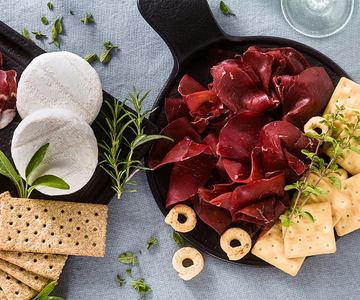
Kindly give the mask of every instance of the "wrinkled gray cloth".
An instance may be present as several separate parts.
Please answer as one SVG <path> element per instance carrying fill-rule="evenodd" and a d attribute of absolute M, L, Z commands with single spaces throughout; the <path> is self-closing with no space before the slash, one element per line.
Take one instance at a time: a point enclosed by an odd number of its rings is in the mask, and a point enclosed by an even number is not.
<path fill-rule="evenodd" d="M 172 267 L 172 256 L 179 248 L 172 239 L 172 229 L 163 222 L 164 217 L 158 208 L 150 191 L 145 172 L 140 172 L 133 177 L 137 182 L 137 192 L 124 194 L 120 200 L 114 198 L 109 206 L 108 230 L 106 244 L 106 254 L 104 258 L 81 257 L 70 256 L 53 294 L 68 300 L 97 300 L 140 299 L 141 295 L 131 288 L 130 279 L 136 280 L 140 275 L 153 290 L 145 295 L 145 299 L 287 299 L 359 299 L 360 253 L 360 231 L 352 233 L 337 240 L 337 253 L 312 257 L 306 260 L 295 278 L 273 267 L 259 267 L 227 263 L 204 253 L 205 265 L 203 271 L 189 282 L 181 280 Z M 173 60 L 169 50 L 163 41 L 141 16 L 135 0 L 87 0 L 53 0 L 53 9 L 49 10 L 46 5 L 48 1 L 1 0 L 0 19 L 19 33 L 25 26 L 29 32 L 41 30 L 50 37 L 34 42 L 47 51 L 59 51 L 54 44 L 49 45 L 52 26 L 56 18 L 63 16 L 64 33 L 59 37 L 60 49 L 70 51 L 82 56 L 93 53 L 100 53 L 104 50 L 103 43 L 109 41 L 120 48 L 113 50 L 113 60 L 105 66 L 98 61 L 92 64 L 98 72 L 104 89 L 121 101 L 134 86 L 139 90 L 152 90 L 144 104 L 144 109 L 150 109 L 173 67 Z M 279 0 L 226 0 L 228 6 L 237 16 L 225 15 L 219 11 L 219 0 L 209 0 L 210 7 L 221 28 L 229 34 L 247 36 L 260 35 L 284 37 L 304 43 L 324 53 L 341 66 L 355 81 L 360 82 L 359 44 L 360 38 L 360 25 L 359 4 L 356 0 L 353 16 L 347 26 L 335 35 L 326 38 L 316 39 L 301 35 L 288 25 L 282 14 Z M 131 277 L 125 271 L 129 266 L 118 261 L 118 256 L 126 251 L 138 254 L 138 263 L 133 267 Z M 152 236 L 158 237 L 158 244 L 149 250 L 145 250 L 147 242 Z M 80 20 L 91 12 L 95 21 L 85 26 Z M 127 280 L 120 288 L 116 278 L 117 273 Z M 46 26 L 40 22 L 43 14 L 51 22 Z"/>

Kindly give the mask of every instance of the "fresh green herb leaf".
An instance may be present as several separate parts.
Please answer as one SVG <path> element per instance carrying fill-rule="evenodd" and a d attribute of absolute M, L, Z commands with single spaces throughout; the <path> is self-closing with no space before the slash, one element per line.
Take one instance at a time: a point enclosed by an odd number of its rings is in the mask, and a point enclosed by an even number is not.
<path fill-rule="evenodd" d="M 21 176 L 19 175 L 13 167 L 11 163 L 2 151 L 0 151 L 0 174 L 6 177 L 8 177 L 17 188 L 18 192 L 20 189 L 20 183 L 18 182 L 22 182 Z"/>
<path fill-rule="evenodd" d="M 316 223 L 315 222 L 314 218 L 311 213 L 304 211 L 306 212 L 302 212 L 302 215 L 306 216 L 312 223 Z"/>
<path fill-rule="evenodd" d="M 49 143 L 46 143 L 37 150 L 30 160 L 26 168 L 25 173 L 26 179 L 29 180 L 29 178 L 33 171 L 39 166 L 46 154 L 47 150 L 49 146 Z"/>
<path fill-rule="evenodd" d="M 86 17 L 80 20 L 85 24 L 83 25 L 87 25 L 89 21 L 90 22 L 94 22 L 94 19 L 90 16 L 93 14 L 89 13 L 88 13 Z"/>
<path fill-rule="evenodd" d="M 48 23 L 48 21 L 46 17 L 44 15 L 43 17 L 42 15 L 41 20 L 44 25 L 47 25 Z"/>
<path fill-rule="evenodd" d="M 127 274 L 131 275 L 132 269 L 133 268 L 130 268 L 126 269 Z"/>
<path fill-rule="evenodd" d="M 121 275 L 117 275 L 116 277 L 119 283 L 119 287 L 123 286 L 122 285 L 125 281 L 125 279 L 123 279 L 119 276 Z"/>
<path fill-rule="evenodd" d="M 50 10 L 52 9 L 52 3 L 50 2 L 48 2 L 47 5 Z"/>
<path fill-rule="evenodd" d="M 69 185 L 63 180 L 60 178 L 54 175 L 45 175 L 40 177 L 39 177 L 32 183 L 32 187 L 43 186 L 66 190 L 70 189 Z"/>
<path fill-rule="evenodd" d="M 108 63 L 112 58 L 111 50 L 109 49 L 104 51 L 103 51 L 100 56 L 100 62 L 104 64 Z"/>
<path fill-rule="evenodd" d="M 176 244 L 180 245 L 180 246 L 184 244 L 184 241 L 182 237 L 178 232 L 174 231 L 173 234 L 173 238 Z"/>
<path fill-rule="evenodd" d="M 56 46 L 59 47 L 60 47 L 60 43 L 58 39 L 54 39 L 54 41 L 53 41 Z"/>
<path fill-rule="evenodd" d="M 221 12 L 223 12 L 225 14 L 236 15 L 232 13 L 231 13 L 227 6 L 224 2 L 225 1 L 221 1 L 220 4 L 220 8 Z"/>
<path fill-rule="evenodd" d="M 126 253 L 124 253 L 120 255 L 118 259 L 119 259 L 120 262 L 130 264 L 130 263 L 134 265 L 135 265 L 136 261 L 137 262 L 136 258 L 136 254 L 132 254 L 128 252 Z"/>
<path fill-rule="evenodd" d="M 48 296 L 53 290 L 56 284 L 56 282 L 54 281 L 50 283 L 36 296 L 36 297 L 31 300 L 46 300 L 50 299 L 57 300 L 65 300 L 59 297 Z"/>
<path fill-rule="evenodd" d="M 153 245 L 157 244 L 157 238 L 153 236 L 152 237 L 148 242 L 146 246 L 146 248 L 147 250 L 151 248 Z"/>
<path fill-rule="evenodd" d="M 143 251 L 139 250 L 139 254 L 142 254 L 142 252 Z"/>
<path fill-rule="evenodd" d="M 28 32 L 24 26 L 22 30 L 22 35 L 26 38 L 30 40 L 31 40 L 31 39 Z"/>
<path fill-rule="evenodd" d="M 63 29 L 62 26 L 62 18 L 64 17 L 59 17 L 61 18 L 56 19 L 54 25 L 58 34 L 61 34 Z"/>
<path fill-rule="evenodd" d="M 73 11 L 71 10 L 70 9 L 70 14 L 73 15 L 74 15 Z"/>
<path fill-rule="evenodd" d="M 137 293 L 147 293 L 151 291 L 151 288 L 145 284 L 144 279 L 140 277 L 138 281 L 135 281 L 131 280 L 131 283 L 134 289 L 135 289 L 139 292 Z"/>
<path fill-rule="evenodd" d="M 92 63 L 98 59 L 98 57 L 96 53 L 92 54 L 90 54 L 85 56 L 84 58 L 87 62 L 91 64 Z"/>
<path fill-rule="evenodd" d="M 33 34 L 35 34 L 35 38 L 38 39 L 42 37 L 46 37 L 46 34 L 41 33 L 41 31 L 32 31 Z"/>

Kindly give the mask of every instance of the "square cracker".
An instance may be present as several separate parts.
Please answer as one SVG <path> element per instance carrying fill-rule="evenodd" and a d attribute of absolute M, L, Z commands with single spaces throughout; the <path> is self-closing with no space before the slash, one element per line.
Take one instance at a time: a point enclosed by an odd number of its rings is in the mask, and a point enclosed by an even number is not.
<path fill-rule="evenodd" d="M 50 254 L 35 253 L 25 252 L 20 252 L 8 251 L 0 250 L 0 259 L 2 259 L 25 269 L 32 272 L 55 281 L 57 281 L 61 273 L 66 261 L 68 256 L 64 255 Z"/>
<path fill-rule="evenodd" d="M 6 273 L 0 270 L 0 284 L 3 291 L 5 295 L 8 300 L 27 300 L 31 299 L 39 293 L 28 286 Z"/>
<path fill-rule="evenodd" d="M 331 205 L 332 218 L 333 222 L 333 226 L 339 221 L 341 217 L 345 212 L 351 205 L 352 201 L 350 197 L 345 193 L 343 189 L 339 189 L 327 178 L 323 178 L 317 186 L 322 188 L 327 191 L 327 195 L 317 195 L 319 196 L 311 195 L 306 202 L 308 204 L 325 202 L 329 202 Z M 319 175 L 311 172 L 307 180 L 309 183 L 315 185 L 319 179 Z M 298 206 L 299 204 L 300 206 L 305 198 L 299 198 Z M 292 205 L 295 201 L 295 198 L 292 199 Z"/>
<path fill-rule="evenodd" d="M 301 257 L 336 252 L 336 246 L 332 220 L 331 204 L 327 202 L 321 202 L 323 203 L 305 204 L 302 210 L 311 213 L 315 220 L 314 224 L 305 216 L 300 219 L 293 219 L 294 223 L 290 226 L 284 239 L 285 251 L 285 255 L 289 258 Z"/>
<path fill-rule="evenodd" d="M 107 216 L 108 205 L 57 201 L 11 198 L 1 198 L 0 205 L 0 249 L 12 251 L 61 254 L 70 255 L 99 256 L 103 257 L 105 253 L 105 247 Z"/>
<path fill-rule="evenodd" d="M 43 289 L 50 283 L 52 282 L 52 280 L 48 278 L 43 277 L 39 275 L 28 271 L 24 269 L 23 268 L 0 259 L 0 270 L 1 270 L 12 276 L 23 283 L 27 285 L 33 289 L 39 292 Z"/>
<path fill-rule="evenodd" d="M 293 276 L 297 274 L 305 258 L 306 257 L 292 258 L 287 258 L 285 255 L 282 227 L 279 219 L 270 230 L 263 236 L 258 240 L 252 249 L 252 253 L 263 260 L 283 271 Z"/>
<path fill-rule="evenodd" d="M 360 228 L 360 174 L 351 177 L 343 182 L 343 188 L 344 192 L 348 197 L 352 199 L 352 204 L 346 211 L 339 221 L 335 226 L 335 229 L 338 235 L 341 236 L 349 233 L 355 230 Z"/>

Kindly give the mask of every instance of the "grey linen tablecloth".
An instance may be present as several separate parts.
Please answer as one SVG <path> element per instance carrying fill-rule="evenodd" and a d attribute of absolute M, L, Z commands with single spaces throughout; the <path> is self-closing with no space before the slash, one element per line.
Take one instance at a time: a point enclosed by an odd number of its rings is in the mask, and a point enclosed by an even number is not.
<path fill-rule="evenodd" d="M 172 229 L 163 222 L 164 218 L 153 198 L 144 172 L 139 172 L 134 178 L 137 182 L 137 192 L 124 194 L 120 200 L 114 198 L 109 205 L 108 230 L 106 244 L 106 254 L 104 258 L 81 257 L 70 256 L 53 294 L 68 300 L 95 300 L 140 299 L 141 295 L 131 288 L 130 279 L 137 279 L 140 275 L 152 289 L 144 299 L 323 299 L 359 299 L 360 253 L 360 231 L 354 232 L 337 240 L 337 253 L 312 257 L 306 260 L 295 278 L 273 267 L 259 267 L 227 263 L 204 253 L 205 265 L 203 271 L 189 283 L 179 278 L 172 266 L 172 256 L 179 248 L 172 239 Z M 113 51 L 113 60 L 105 66 L 98 61 L 92 64 L 99 74 L 104 89 L 121 101 L 135 85 L 138 90 L 151 91 L 144 104 L 144 109 L 150 109 L 171 71 L 173 64 L 171 53 L 163 41 L 141 16 L 135 0 L 87 0 L 52 0 L 53 10 L 48 10 L 45 0 L 39 1 L 1 0 L 0 19 L 19 33 L 25 25 L 29 32 L 39 30 L 51 37 L 51 28 L 56 18 L 63 16 L 64 33 L 60 36 L 61 49 L 83 56 L 92 53 L 100 53 L 104 50 L 103 43 L 109 40 L 120 48 Z M 210 7 L 221 28 L 229 34 L 246 36 L 261 35 L 289 38 L 306 44 L 322 52 L 336 62 L 356 81 L 360 83 L 359 47 L 360 43 L 360 21 L 359 4 L 357 0 L 352 18 L 346 27 L 335 35 L 320 39 L 306 37 L 292 29 L 283 18 L 279 0 L 226 0 L 227 5 L 237 16 L 224 15 L 219 11 L 219 0 L 209 0 Z M 117 261 L 120 253 L 127 252 L 138 253 L 138 249 L 143 251 L 138 257 L 139 262 L 133 268 L 131 277 L 124 271 L 129 267 Z M 48 45 L 48 38 L 34 42 L 47 51 L 59 51 L 55 44 Z M 152 235 L 158 237 L 158 244 L 146 252 L 145 247 Z M 95 21 L 85 26 L 80 20 L 91 12 Z M 116 278 L 117 273 L 127 280 L 120 288 Z M 46 27 L 40 20 L 44 14 L 50 22 Z"/>

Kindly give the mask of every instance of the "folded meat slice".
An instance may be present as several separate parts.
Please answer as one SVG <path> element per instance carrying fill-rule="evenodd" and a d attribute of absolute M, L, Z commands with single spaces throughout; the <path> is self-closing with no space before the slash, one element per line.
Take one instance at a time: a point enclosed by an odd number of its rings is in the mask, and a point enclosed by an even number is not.
<path fill-rule="evenodd" d="M 184 117 L 190 119 L 189 109 L 188 108 L 183 99 L 184 98 L 165 98 L 164 106 L 165 108 L 165 112 L 168 123 L 170 123 L 175 120 Z"/>
<path fill-rule="evenodd" d="M 13 120 L 16 115 L 17 84 L 16 79 L 17 74 L 16 71 L 12 70 L 4 72 L 5 71 L 0 70 L 0 129 L 5 127 Z M 6 82 L 4 85 L 3 76 L 5 75 L 1 73 L 5 73 L 6 78 Z M 7 98 L 4 102 L 5 95 L 7 91 Z M 7 84 L 7 88 L 5 87 Z"/>
<path fill-rule="evenodd" d="M 307 167 L 304 161 L 305 157 L 300 151 L 304 149 L 314 153 L 317 144 L 314 140 L 304 135 L 297 127 L 290 123 L 285 121 L 274 121 L 264 126 L 260 133 L 260 141 L 262 164 L 264 172 L 272 172 L 280 170 L 285 170 L 286 182 L 292 182 L 298 180 L 301 175 L 306 171 Z"/>
<path fill-rule="evenodd" d="M 264 114 L 255 112 L 244 112 L 236 115 L 224 126 L 219 135 L 219 155 L 236 160 L 242 163 L 251 163 L 251 153 L 256 146 L 258 145 L 259 141 L 260 132 L 264 125 L 270 122 L 271 118 Z"/>
<path fill-rule="evenodd" d="M 188 138 L 198 143 L 202 143 L 202 138 L 193 127 L 188 119 L 184 117 L 176 120 L 166 126 L 160 133 L 165 136 L 170 137 L 173 141 L 166 139 L 160 139 L 155 141 L 150 150 L 149 155 L 148 163 L 150 168 L 154 169 L 160 164 L 163 159 L 173 147 L 185 137 L 190 137 Z"/>
<path fill-rule="evenodd" d="M 245 71 L 236 66 L 229 64 L 218 64 L 211 69 L 211 73 L 213 77 L 212 89 L 214 92 L 225 105 L 235 113 L 239 113 L 245 111 L 261 112 L 266 110 L 273 109 L 278 106 L 279 102 L 278 100 L 270 98 L 264 91 L 259 90 L 254 81 Z"/>
<path fill-rule="evenodd" d="M 185 74 L 179 83 L 178 90 L 181 95 L 184 96 L 194 93 L 207 90 L 206 89 L 205 87 L 204 87 L 189 75 Z"/>
<path fill-rule="evenodd" d="M 283 111 L 283 120 L 287 121 L 302 129 L 304 124 L 312 117 L 320 114 L 327 104 L 334 90 L 334 87 L 332 82 L 326 71 L 321 67 L 313 67 L 305 70 L 299 74 L 294 76 L 285 75 L 281 76 L 275 76 L 273 79 L 273 85 L 278 96 L 282 103 Z"/>

